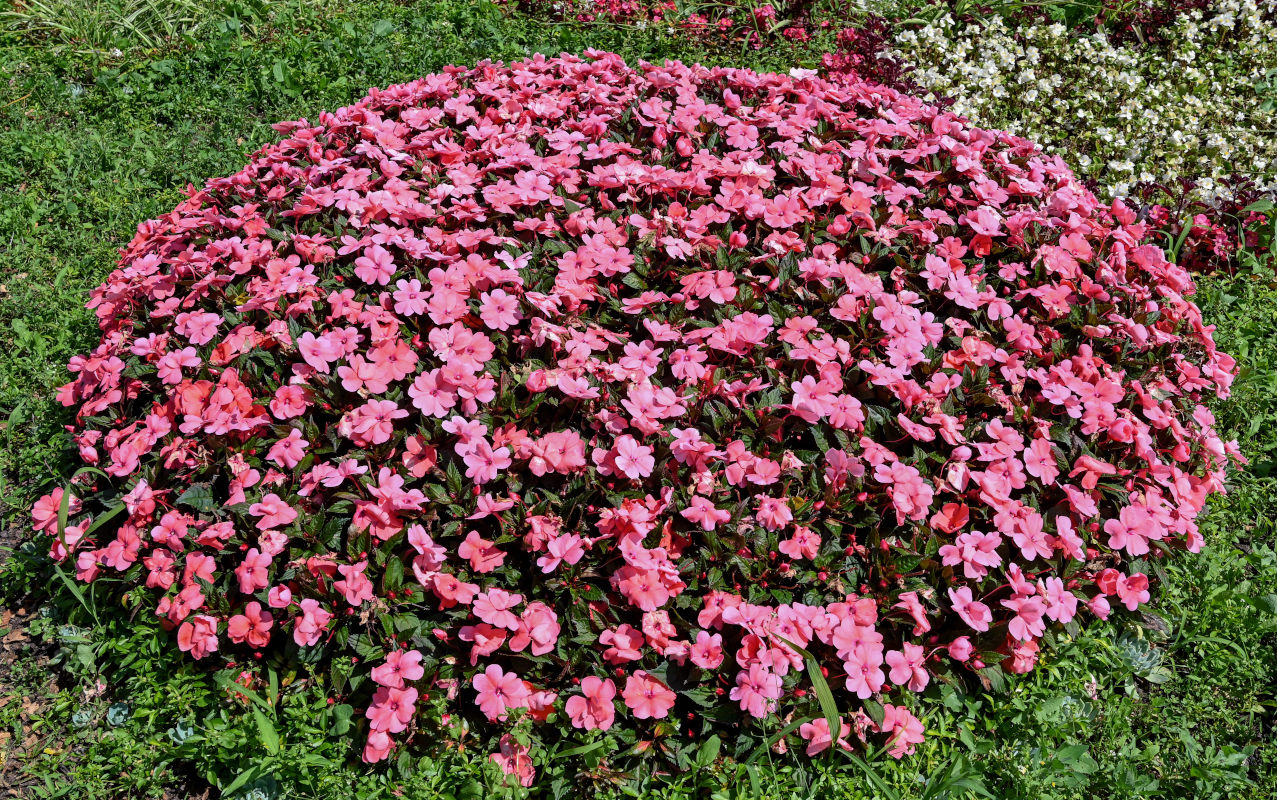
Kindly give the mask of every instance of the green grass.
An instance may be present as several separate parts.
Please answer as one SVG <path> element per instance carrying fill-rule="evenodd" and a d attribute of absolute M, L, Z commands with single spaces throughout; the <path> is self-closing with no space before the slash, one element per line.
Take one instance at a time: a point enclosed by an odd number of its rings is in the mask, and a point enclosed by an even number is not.
<path fill-rule="evenodd" d="M 154 22 L 120 25 L 120 4 L 61 1 L 42 27 L 30 13 L 0 34 L 0 378 L 0 516 L 20 526 L 31 500 L 67 475 L 65 414 L 52 397 L 68 358 L 97 341 L 84 293 L 103 278 L 139 222 L 172 208 L 184 185 L 231 172 L 273 135 L 269 124 L 350 103 L 371 86 L 409 80 L 448 64 L 601 47 L 649 61 L 668 57 L 780 69 L 817 63 L 819 50 L 780 44 L 741 55 L 651 29 L 555 26 L 456 1 L 166 4 Z M 1053 641 L 1036 672 L 975 696 L 938 686 L 926 722 L 930 736 L 914 758 L 806 763 L 772 753 L 750 768 L 720 763 L 673 778 L 610 774 L 600 752 L 580 773 L 550 763 L 551 796 L 770 797 L 911 797 L 1088 798 L 1277 796 L 1277 751 L 1272 742 L 1277 678 L 1277 487 L 1272 476 L 1277 444 L 1277 293 L 1269 271 L 1253 270 L 1240 277 L 1204 279 L 1200 299 L 1221 345 L 1245 366 L 1233 398 L 1216 406 L 1222 431 L 1240 438 L 1252 463 L 1202 521 L 1209 546 L 1199 558 L 1165 564 L 1155 606 L 1160 617 L 1092 626 L 1076 639 Z M 101 625 L 57 581 L 39 555 L 26 546 L 8 558 L 0 580 L 6 607 L 31 611 L 3 624 L 0 660 L 0 753 L 5 779 L 23 797 L 129 798 L 196 795 L 210 784 L 228 797 L 383 797 L 396 788 L 413 797 L 502 795 L 493 769 L 463 735 L 442 756 L 403 763 L 391 772 L 361 768 L 343 737 L 347 709 L 327 706 L 304 675 L 275 664 L 278 688 L 260 701 L 233 701 L 200 667 L 179 656 L 145 611 L 94 607 Z"/>

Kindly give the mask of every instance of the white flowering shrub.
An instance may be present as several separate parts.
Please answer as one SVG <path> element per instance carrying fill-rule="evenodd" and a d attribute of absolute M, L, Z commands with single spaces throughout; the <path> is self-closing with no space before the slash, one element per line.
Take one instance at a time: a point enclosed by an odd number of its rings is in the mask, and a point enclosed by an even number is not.
<path fill-rule="evenodd" d="M 1002 128 L 1037 141 L 1067 158 L 1108 197 L 1126 194 L 1135 183 L 1193 179 L 1207 198 L 1221 190 L 1220 181 L 1236 173 L 1251 178 L 1261 186 L 1277 186 L 1277 112 L 1265 97 L 1277 59 L 1277 24 L 1265 19 L 1264 0 L 1220 0 L 1205 12 L 1186 12 L 1173 26 L 1164 46 L 1113 45 L 1103 33 L 1083 35 L 1060 24 L 1015 24 L 998 17 L 963 23 L 946 14 L 920 28 L 901 28 L 895 38 L 896 55 L 916 68 L 909 77 L 936 95 L 955 98 L 954 110 L 981 125 Z"/>

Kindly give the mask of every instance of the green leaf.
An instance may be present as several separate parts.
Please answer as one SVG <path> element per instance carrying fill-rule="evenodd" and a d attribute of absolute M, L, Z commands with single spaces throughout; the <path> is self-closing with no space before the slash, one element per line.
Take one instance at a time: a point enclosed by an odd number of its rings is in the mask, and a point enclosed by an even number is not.
<path fill-rule="evenodd" d="M 350 704 L 336 704 L 330 708 L 330 712 L 333 718 L 333 722 L 330 726 L 329 731 L 332 735 L 339 736 L 346 734 L 352 727 L 353 721 L 354 709 Z"/>
<path fill-rule="evenodd" d="M 1251 600 L 1257 611 L 1271 615 L 1277 615 L 1277 594 L 1268 594 Z"/>
<path fill-rule="evenodd" d="M 274 724 L 260 709 L 255 708 L 253 712 L 260 739 L 269 754 L 278 754 L 280 749 L 280 740 Z"/>
<path fill-rule="evenodd" d="M 397 591 L 402 588 L 404 577 L 404 565 L 402 559 L 392 556 L 388 560 L 386 564 L 383 580 L 383 586 L 386 591 Z"/>
<path fill-rule="evenodd" d="M 840 739 L 841 729 L 840 716 L 835 699 L 816 659 L 809 651 L 782 637 L 777 636 L 784 644 L 798 653 L 804 658 L 808 674 L 817 696 L 822 713 L 828 725 L 828 729 L 835 740 Z"/>
<path fill-rule="evenodd" d="M 233 671 L 222 671 L 214 675 L 215 682 L 222 688 L 230 692 L 243 695 L 261 707 L 273 711 L 273 707 L 268 703 L 255 691 L 242 685 L 235 680 Z"/>
<path fill-rule="evenodd" d="M 1091 774 L 1099 769 L 1099 765 L 1089 754 L 1087 745 L 1071 745 L 1061 748 L 1056 754 L 1056 760 L 1072 771 L 1082 774 Z"/>
<path fill-rule="evenodd" d="M 704 769 L 712 765 L 717 758 L 721 749 L 721 740 L 718 735 L 713 735 L 702 743 L 696 755 L 695 762 L 698 768 Z"/>
<path fill-rule="evenodd" d="M 220 789 L 222 797 L 231 797 L 239 788 L 256 779 L 265 772 L 268 766 L 260 763 L 254 765 L 237 776 L 235 780 Z"/>
<path fill-rule="evenodd" d="M 217 507 L 210 485 L 206 483 L 195 483 L 180 495 L 176 502 L 203 513 L 212 513 Z"/>
<path fill-rule="evenodd" d="M 606 739 L 601 739 L 597 741 L 576 747 L 556 753 L 553 757 L 554 760 L 565 758 L 569 756 L 585 754 L 600 749 L 609 743 Z"/>

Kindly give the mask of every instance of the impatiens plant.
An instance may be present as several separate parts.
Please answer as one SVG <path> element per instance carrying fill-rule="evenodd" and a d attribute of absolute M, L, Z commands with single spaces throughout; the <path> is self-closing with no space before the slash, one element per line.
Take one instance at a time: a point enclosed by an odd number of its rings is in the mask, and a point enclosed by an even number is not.
<path fill-rule="evenodd" d="M 1216 435 L 1203 396 L 1226 395 L 1235 370 L 1189 298 L 1195 287 L 1121 201 L 1101 206 L 1059 159 L 1012 135 L 973 128 L 951 113 L 857 78 L 625 63 L 609 53 L 459 68 L 379 91 L 316 122 L 292 122 L 239 173 L 194 190 L 172 213 L 143 225 L 91 302 L 104 334 L 94 352 L 74 359 L 60 399 L 77 412 L 76 440 L 87 469 L 34 507 L 34 525 L 77 578 L 147 602 L 191 658 L 232 665 L 247 687 L 262 680 L 256 661 L 302 663 L 335 701 L 353 704 L 365 760 L 480 734 L 500 768 L 529 785 L 546 755 L 606 735 L 635 755 L 717 732 L 734 742 L 771 742 L 779 732 L 810 754 L 880 744 L 901 758 L 925 736 L 919 696 L 935 683 L 1032 670 L 1048 631 L 1150 602 L 1149 562 L 1202 546 L 1194 519 L 1238 452 Z"/>

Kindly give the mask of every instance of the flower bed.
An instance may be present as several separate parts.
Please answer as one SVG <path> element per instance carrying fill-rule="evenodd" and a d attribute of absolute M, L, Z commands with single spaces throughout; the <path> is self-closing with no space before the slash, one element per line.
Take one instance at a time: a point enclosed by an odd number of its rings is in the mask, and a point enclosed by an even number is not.
<path fill-rule="evenodd" d="M 656 742 L 723 732 L 745 739 L 777 720 L 813 754 L 862 739 L 903 757 L 924 737 L 919 698 L 936 679 L 969 681 L 1033 669 L 1047 630 L 1149 602 L 1148 561 L 1201 547 L 1194 520 L 1237 450 L 1217 437 L 1203 395 L 1226 395 L 1235 370 L 1189 298 L 1194 286 L 1121 202 L 1101 205 L 1061 162 L 1020 137 L 972 128 L 952 114 L 872 83 L 667 64 L 629 67 L 610 53 L 458 68 L 380 91 L 339 112 L 276 127 L 285 138 L 140 229 L 107 282 L 92 294 L 103 341 L 73 363 L 61 400 L 77 410 L 76 440 L 89 471 L 36 504 L 32 520 L 80 580 L 155 598 L 154 611 L 194 659 L 233 662 L 255 686 L 257 657 L 303 662 L 336 699 L 359 704 L 364 759 L 375 762 L 410 744 L 427 748 L 469 729 L 489 735 L 495 761 L 527 785 L 545 751 L 604 730 L 639 754 Z"/>

